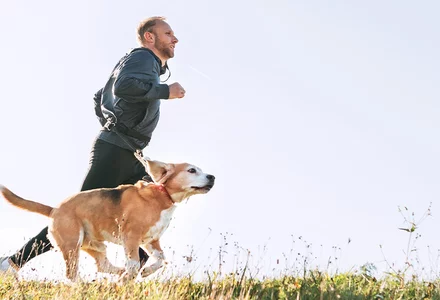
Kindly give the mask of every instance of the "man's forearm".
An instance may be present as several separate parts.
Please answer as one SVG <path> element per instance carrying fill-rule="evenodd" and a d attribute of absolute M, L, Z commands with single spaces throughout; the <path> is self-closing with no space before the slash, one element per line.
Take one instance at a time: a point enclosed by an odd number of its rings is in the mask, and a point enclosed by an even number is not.
<path fill-rule="evenodd" d="M 169 88 L 167 84 L 158 84 L 146 83 L 137 78 L 131 77 L 123 77 L 116 80 L 114 87 L 114 94 L 118 97 L 131 102 L 147 101 L 152 100 L 165 99 L 169 99 Z"/>

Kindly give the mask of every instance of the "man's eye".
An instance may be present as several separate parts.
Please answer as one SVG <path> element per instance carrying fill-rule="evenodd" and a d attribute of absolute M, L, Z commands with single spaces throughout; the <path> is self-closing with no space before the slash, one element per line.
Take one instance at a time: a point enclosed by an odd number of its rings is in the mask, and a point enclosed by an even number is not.
<path fill-rule="evenodd" d="M 189 171 L 187 172 L 192 173 L 196 173 L 196 170 L 193 168 L 191 168 L 187 170 Z"/>

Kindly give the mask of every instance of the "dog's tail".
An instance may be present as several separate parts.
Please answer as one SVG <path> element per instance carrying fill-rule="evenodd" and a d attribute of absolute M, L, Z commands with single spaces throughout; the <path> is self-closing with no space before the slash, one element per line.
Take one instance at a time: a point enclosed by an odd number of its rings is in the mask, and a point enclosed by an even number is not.
<path fill-rule="evenodd" d="M 7 201 L 13 205 L 28 211 L 35 212 L 43 215 L 49 217 L 54 208 L 40 203 L 24 199 L 16 195 L 4 186 L 0 185 L 0 192 Z"/>

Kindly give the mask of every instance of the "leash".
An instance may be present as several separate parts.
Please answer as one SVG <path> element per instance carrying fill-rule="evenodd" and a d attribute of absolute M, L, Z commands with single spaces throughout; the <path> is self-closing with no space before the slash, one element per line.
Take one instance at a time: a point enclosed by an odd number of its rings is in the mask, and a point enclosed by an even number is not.
<path fill-rule="evenodd" d="M 127 140 L 117 128 L 115 123 L 107 121 L 107 122 L 104 126 L 108 131 L 112 131 L 116 133 L 131 149 L 132 150 L 135 157 L 144 167 L 148 175 L 148 170 L 147 165 L 148 167 L 146 160 L 150 160 L 149 156 L 144 158 L 143 152 L 132 144 L 129 140 Z"/>
<path fill-rule="evenodd" d="M 144 167 L 147 172 L 148 175 L 148 170 L 147 165 L 148 167 L 146 160 L 150 160 L 149 156 L 148 158 L 147 156 L 146 159 L 144 159 L 143 154 L 140 150 L 138 150 L 133 153 L 134 155 Z"/>

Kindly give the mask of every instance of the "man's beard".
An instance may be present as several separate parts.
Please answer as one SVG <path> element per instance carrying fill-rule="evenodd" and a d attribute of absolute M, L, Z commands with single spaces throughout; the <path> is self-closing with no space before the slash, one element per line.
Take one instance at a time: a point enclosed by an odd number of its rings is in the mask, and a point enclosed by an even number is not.
<path fill-rule="evenodd" d="M 157 49 L 161 56 L 167 59 L 174 57 L 174 53 L 172 49 L 171 50 L 170 45 L 168 45 L 164 42 L 157 38 L 157 36 L 156 35 L 155 48 Z"/>

